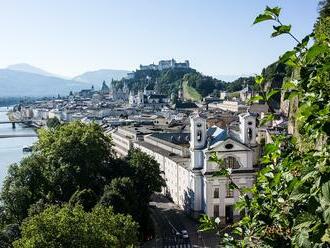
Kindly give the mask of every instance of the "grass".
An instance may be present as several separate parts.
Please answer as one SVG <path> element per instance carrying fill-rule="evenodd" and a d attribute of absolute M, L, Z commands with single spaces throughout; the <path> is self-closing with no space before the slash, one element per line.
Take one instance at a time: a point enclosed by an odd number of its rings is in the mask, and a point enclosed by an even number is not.
<path fill-rule="evenodd" d="M 183 84 L 183 91 L 184 99 L 189 100 L 197 101 L 201 101 L 202 100 L 202 96 L 196 91 L 197 90 L 193 88 L 188 85 L 188 81 L 184 81 Z"/>

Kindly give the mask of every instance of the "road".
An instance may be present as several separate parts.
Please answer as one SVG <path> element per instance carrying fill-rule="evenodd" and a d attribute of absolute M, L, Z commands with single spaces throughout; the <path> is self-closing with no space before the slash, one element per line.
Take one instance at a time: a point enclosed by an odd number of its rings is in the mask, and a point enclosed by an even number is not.
<path fill-rule="evenodd" d="M 171 202 L 165 197 L 162 195 L 158 194 L 153 196 L 153 200 L 150 204 L 151 216 L 156 225 L 155 227 L 156 237 L 153 241 L 145 244 L 144 247 L 182 248 L 203 247 L 217 247 L 218 241 L 217 236 L 213 233 L 201 233 L 197 232 L 198 228 L 198 222 L 190 218 L 180 209 L 173 203 Z M 189 239 L 184 239 L 176 235 L 176 231 L 177 232 L 181 233 L 182 230 L 187 230 L 189 235 Z"/>

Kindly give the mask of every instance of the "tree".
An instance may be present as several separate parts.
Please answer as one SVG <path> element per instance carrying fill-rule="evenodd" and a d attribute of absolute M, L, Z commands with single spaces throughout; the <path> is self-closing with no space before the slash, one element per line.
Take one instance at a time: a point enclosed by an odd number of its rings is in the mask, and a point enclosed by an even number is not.
<path fill-rule="evenodd" d="M 232 187 L 240 192 L 240 200 L 236 205 L 237 210 L 241 211 L 245 210 L 245 216 L 238 222 L 231 226 L 231 234 L 225 232 L 214 220 L 203 216 L 201 228 L 205 230 L 216 228 L 222 234 L 223 242 L 227 247 L 330 247 L 330 146 L 329 142 L 330 128 L 330 96 L 329 92 L 330 82 L 330 49 L 329 36 L 320 34 L 316 36 L 313 33 L 300 41 L 291 33 L 291 26 L 282 24 L 279 18 L 280 8 L 268 8 L 255 19 L 255 23 L 270 20 L 275 22 L 273 37 L 285 34 L 290 36 L 297 42 L 297 46 L 292 50 L 287 52 L 280 58 L 280 62 L 290 66 L 293 72 L 291 79 L 283 83 L 282 88 L 286 95 L 286 99 L 290 100 L 292 121 L 295 128 L 294 136 L 283 136 L 274 137 L 275 143 L 265 145 L 265 153 L 261 160 L 262 169 L 258 172 L 255 184 L 251 189 L 240 189 L 233 182 Z M 275 94 L 272 89 L 257 96 L 269 104 L 270 97 Z M 265 83 L 264 77 L 257 75 L 256 80 L 257 87 Z M 220 169 L 219 173 L 230 178 L 231 172 Z M 215 157 L 211 157 L 215 162 L 222 163 Z M 314 43 L 309 43 L 315 37 Z"/>
<path fill-rule="evenodd" d="M 22 160 L 20 165 L 13 165 L 10 167 L 1 192 L 1 199 L 3 207 L 3 218 L 6 222 L 13 223 L 19 223 L 28 216 L 29 208 L 31 208 L 31 214 L 40 211 L 49 203 L 57 203 L 68 202 L 76 191 L 83 189 L 90 189 L 97 195 L 98 199 L 88 199 L 92 202 L 96 202 L 101 195 L 106 184 L 111 181 L 113 175 L 117 164 L 113 157 L 111 139 L 103 133 L 102 129 L 97 124 L 84 124 L 76 122 L 62 125 L 55 129 L 43 129 L 39 131 L 39 140 L 37 144 L 37 148 L 32 155 Z M 82 198 L 88 192 L 84 191 L 74 197 Z M 84 199 L 75 199 L 79 202 Z M 88 208 L 93 207 L 89 205 Z"/>
<path fill-rule="evenodd" d="M 137 192 L 138 192 L 139 198 L 142 202 L 149 203 L 151 195 L 155 192 L 160 192 L 162 187 L 165 186 L 165 182 L 161 175 L 159 164 L 154 158 L 150 156 L 138 149 L 132 149 L 129 153 L 127 159 L 130 167 L 132 171 L 130 177 L 133 182 Z"/>
<path fill-rule="evenodd" d="M 58 118 L 56 117 L 52 118 L 49 118 L 46 123 L 46 124 L 48 128 L 55 128 L 61 124 Z"/>
<path fill-rule="evenodd" d="M 81 205 L 85 211 L 90 211 L 96 204 L 98 200 L 98 196 L 95 194 L 93 190 L 89 189 L 85 189 L 83 190 L 77 190 L 71 197 L 69 201 L 69 204 L 73 206 L 79 204 L 77 205 Z"/>
<path fill-rule="evenodd" d="M 127 177 L 120 178 L 116 178 L 111 181 L 110 185 L 105 186 L 104 192 L 100 200 L 100 204 L 107 206 L 112 206 L 115 212 L 122 213 L 131 214 L 134 218 L 138 213 L 139 209 L 137 208 L 139 199 L 137 197 L 137 193 L 135 189 L 134 185 L 131 179 Z"/>
<path fill-rule="evenodd" d="M 110 171 L 111 165 L 114 160 L 111 141 L 110 137 L 105 134 L 100 126 L 96 124 L 84 124 L 80 122 L 73 122 L 60 126 L 56 129 L 41 129 L 39 132 L 39 140 L 37 144 L 37 151 L 48 159 L 44 166 L 47 179 L 52 187 L 55 199 L 62 201 L 68 201 L 74 192 L 79 189 L 92 189 L 97 195 L 102 191 L 104 186 L 111 176 Z"/>
<path fill-rule="evenodd" d="M 22 223 L 22 237 L 13 243 L 13 247 L 69 247 L 132 247 L 137 245 L 137 231 L 138 225 L 133 221 L 131 217 L 120 214 L 114 214 L 112 208 L 97 206 L 90 212 L 85 212 L 81 206 L 70 207 L 68 204 L 63 206 L 51 206 L 41 213 L 27 219 Z"/>
<path fill-rule="evenodd" d="M 24 159 L 23 159 L 20 165 L 15 164 L 10 166 L 6 177 L 4 181 L 1 193 L 1 199 L 3 207 L 1 211 L 3 215 L 2 218 L 6 222 L 20 222 L 27 216 L 30 205 L 36 202 L 41 198 L 46 196 L 49 186 L 43 170 L 46 159 L 38 154 L 34 154 Z"/>

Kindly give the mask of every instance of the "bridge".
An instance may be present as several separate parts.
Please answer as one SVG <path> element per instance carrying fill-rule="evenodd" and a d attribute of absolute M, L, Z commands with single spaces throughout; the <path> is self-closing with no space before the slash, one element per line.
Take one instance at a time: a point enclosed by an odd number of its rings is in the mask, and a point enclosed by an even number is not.
<path fill-rule="evenodd" d="M 0 139 L 3 138 L 11 138 L 26 137 L 37 137 L 37 135 L 35 132 L 34 134 L 32 133 L 30 134 L 7 134 L 9 135 L 4 134 L 0 134 Z"/>
<path fill-rule="evenodd" d="M 9 120 L 7 121 L 0 121 L 0 124 L 12 124 L 12 127 L 13 129 L 16 128 L 16 123 L 20 123 L 23 124 L 28 125 L 28 126 L 32 124 L 32 121 L 28 120 L 30 121 L 13 121 Z"/>

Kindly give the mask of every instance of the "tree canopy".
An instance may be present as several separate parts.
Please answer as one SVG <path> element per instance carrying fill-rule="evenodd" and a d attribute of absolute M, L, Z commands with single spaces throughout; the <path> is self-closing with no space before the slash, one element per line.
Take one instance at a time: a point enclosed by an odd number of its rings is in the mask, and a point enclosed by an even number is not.
<path fill-rule="evenodd" d="M 138 150 L 132 150 L 127 158 L 121 159 L 115 158 L 112 148 L 111 138 L 105 134 L 100 126 L 96 124 L 85 124 L 78 122 L 71 122 L 51 128 L 39 130 L 39 139 L 34 150 L 31 155 L 25 158 L 18 164 L 11 165 L 1 191 L 0 223 L 3 230 L 14 230 L 10 227 L 18 226 L 28 218 L 37 221 L 42 219 L 33 219 L 34 216 L 45 216 L 41 214 L 52 205 L 51 211 L 58 211 L 62 214 L 58 207 L 64 204 L 70 204 L 63 210 L 66 214 L 77 206 L 88 213 L 99 204 L 105 207 L 111 207 L 112 211 L 126 215 L 131 215 L 133 220 L 139 224 L 137 231 L 141 240 L 143 234 L 151 231 L 148 208 L 148 204 L 151 194 L 155 191 L 159 191 L 164 182 L 160 174 L 159 164 L 149 156 Z M 10 235 L 16 233 L 12 231 L 0 235 L 0 242 L 11 242 L 20 235 Z"/>
<path fill-rule="evenodd" d="M 26 219 L 21 226 L 22 232 L 22 237 L 13 243 L 13 246 L 18 248 L 25 247 L 64 247 L 68 248 L 85 247 L 132 247 L 137 245 L 138 238 L 138 226 L 130 216 L 114 213 L 111 207 L 96 206 L 91 212 L 85 212 L 81 206 L 77 205 L 73 207 L 67 205 L 61 206 L 55 205 L 49 207 L 42 212 Z"/>

